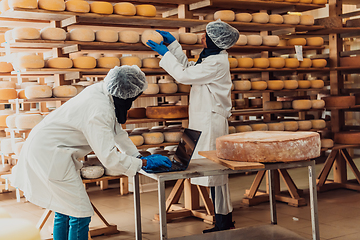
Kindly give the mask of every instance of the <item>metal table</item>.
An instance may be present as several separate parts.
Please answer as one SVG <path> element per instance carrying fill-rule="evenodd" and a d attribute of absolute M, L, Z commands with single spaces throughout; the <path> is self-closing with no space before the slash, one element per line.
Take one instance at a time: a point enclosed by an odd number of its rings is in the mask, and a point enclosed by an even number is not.
<path fill-rule="evenodd" d="M 315 172 L 315 160 L 310 160 L 285 163 L 271 163 L 265 164 L 261 167 L 258 163 L 254 163 L 253 166 L 249 163 L 245 163 L 243 168 L 237 166 L 237 170 L 234 170 L 208 159 L 204 158 L 191 160 L 189 167 L 185 171 L 150 174 L 141 170 L 140 173 L 157 181 L 158 185 L 159 212 L 160 222 L 160 239 L 168 240 L 167 231 L 166 210 L 165 181 L 198 177 L 250 172 L 262 170 L 269 170 L 269 191 L 271 220 L 271 224 L 277 224 L 274 187 L 273 172 L 278 169 L 283 169 L 304 167 L 308 167 L 309 186 L 312 229 L 312 236 L 313 240 L 320 240 L 317 207 L 316 179 Z M 135 235 L 137 240 L 142 240 L 141 223 L 140 194 L 139 187 L 139 174 L 135 174 L 134 179 L 135 229 Z"/>

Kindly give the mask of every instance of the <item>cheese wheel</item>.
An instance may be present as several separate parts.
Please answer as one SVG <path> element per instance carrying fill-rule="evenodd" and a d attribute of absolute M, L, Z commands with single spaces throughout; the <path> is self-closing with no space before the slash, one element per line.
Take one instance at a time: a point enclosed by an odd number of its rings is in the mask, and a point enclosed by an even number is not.
<path fill-rule="evenodd" d="M 101 58 L 97 59 L 97 67 L 102 68 L 110 68 L 110 69 L 115 67 L 116 66 L 120 66 L 120 59 L 116 57 L 99 57 Z"/>
<path fill-rule="evenodd" d="M 14 89 L 16 88 L 16 84 L 15 82 L 7 81 L 0 81 L 0 88 L 14 88 Z"/>
<path fill-rule="evenodd" d="M 262 37 L 263 36 L 257 35 L 247 35 L 247 44 L 250 45 L 255 46 L 259 46 L 261 45 L 263 40 Z"/>
<path fill-rule="evenodd" d="M 34 223 L 26 219 L 18 218 L 2 218 L 4 219 L 0 219 L 0 224 L 2 228 L 2 230 L 0 234 L 0 239 L 17 240 L 40 240 L 41 238 L 39 229 L 36 227 Z"/>
<path fill-rule="evenodd" d="M 310 120 L 305 120 L 301 121 L 298 121 L 298 130 L 303 131 L 307 131 L 312 129 L 312 124 Z"/>
<path fill-rule="evenodd" d="M 229 21 L 227 22 L 231 21 L 230 22 L 235 20 L 235 15 L 234 11 L 230 10 L 219 10 L 214 13 L 214 20 L 218 20 L 219 19 L 223 21 Z"/>
<path fill-rule="evenodd" d="M 285 59 L 281 57 L 271 57 L 273 58 L 269 58 L 269 67 L 272 68 L 283 68 L 285 65 Z"/>
<path fill-rule="evenodd" d="M 164 134 L 161 132 L 146 132 L 148 133 L 143 133 L 142 135 L 144 138 L 144 143 L 148 145 L 151 145 L 160 144 L 164 142 Z"/>
<path fill-rule="evenodd" d="M 126 31 L 121 31 L 117 34 L 119 34 L 119 40 L 120 42 L 129 43 L 138 43 L 140 40 L 140 34 L 138 32 L 129 30 L 124 30 Z"/>
<path fill-rule="evenodd" d="M 87 69 L 91 69 L 96 67 L 97 62 L 95 58 L 90 56 L 82 56 L 73 59 L 73 66 L 76 68 Z"/>
<path fill-rule="evenodd" d="M 311 108 L 314 109 L 323 109 L 325 106 L 325 101 L 323 100 L 311 100 Z"/>
<path fill-rule="evenodd" d="M 300 1 L 298 0 L 285 0 L 285 2 L 287 2 L 296 3 Z"/>
<path fill-rule="evenodd" d="M 288 68 L 298 68 L 300 64 L 299 60 L 295 58 L 286 58 L 285 61 L 285 67 Z"/>
<path fill-rule="evenodd" d="M 242 46 L 247 44 L 247 36 L 245 35 L 240 34 L 238 39 L 236 43 L 235 44 L 235 45 L 239 45 Z"/>
<path fill-rule="evenodd" d="M 267 81 L 267 88 L 271 90 L 280 90 L 284 88 L 284 81 L 280 80 L 271 80 Z"/>
<path fill-rule="evenodd" d="M 164 138 L 165 142 L 170 142 L 175 143 L 180 142 L 181 138 L 183 134 L 183 133 L 179 131 L 179 132 L 174 131 L 170 131 L 168 132 L 164 132 L 163 135 L 164 133 Z"/>
<path fill-rule="evenodd" d="M 312 109 L 311 108 L 311 100 L 305 99 L 299 99 L 297 100 L 293 100 L 292 105 L 293 109 L 302 110 Z"/>
<path fill-rule="evenodd" d="M 18 59 L 19 68 L 22 69 L 32 69 L 43 68 L 45 64 L 45 63 L 42 57 L 38 55 L 24 55 L 19 58 L 21 59 Z"/>
<path fill-rule="evenodd" d="M 251 22 L 252 18 L 252 15 L 249 13 L 239 13 L 235 14 L 235 21 L 242 22 Z"/>
<path fill-rule="evenodd" d="M 292 109 L 292 101 L 282 101 L 283 107 L 283 109 Z"/>
<path fill-rule="evenodd" d="M 191 89 L 191 85 L 187 85 L 178 83 L 178 92 L 187 93 L 189 93 Z"/>
<path fill-rule="evenodd" d="M 108 15 L 113 13 L 113 8 L 112 4 L 108 2 L 96 1 L 97 2 L 92 2 L 90 5 L 90 12 L 100 14 L 104 14 Z"/>
<path fill-rule="evenodd" d="M 161 34 L 153 30 L 145 30 L 142 34 L 141 36 L 141 40 L 144 45 L 149 46 L 146 43 L 150 40 L 151 40 L 159 44 L 160 44 L 161 41 L 163 41 L 163 38 Z"/>
<path fill-rule="evenodd" d="M 21 99 L 27 99 L 25 95 L 25 89 L 22 89 L 18 91 L 17 94 L 18 98 Z"/>
<path fill-rule="evenodd" d="M 284 124 L 284 130 L 287 131 L 297 131 L 298 129 L 298 123 L 295 121 L 285 121 L 281 122 Z"/>
<path fill-rule="evenodd" d="M 56 68 L 65 69 L 72 68 L 73 64 L 73 62 L 70 58 L 64 57 L 59 57 L 57 58 L 53 58 L 46 61 L 46 67 L 51 68 Z"/>
<path fill-rule="evenodd" d="M 262 40 L 262 44 L 266 46 L 278 46 L 279 42 L 280 42 L 280 38 L 278 36 L 274 35 L 269 35 L 271 36 L 265 36 L 261 37 L 263 38 Z"/>
<path fill-rule="evenodd" d="M 317 119 L 313 120 L 310 120 L 312 124 L 312 128 L 315 129 L 322 129 L 326 128 L 326 124 L 325 120 L 321 119 Z"/>
<path fill-rule="evenodd" d="M 165 106 L 163 106 L 165 105 L 161 106 L 147 106 L 146 109 L 146 116 L 149 118 L 157 118 L 170 119 L 183 118 L 187 118 L 188 116 L 188 106 L 186 105 Z"/>
<path fill-rule="evenodd" d="M 57 86 L 52 89 L 54 98 L 55 97 L 60 97 L 58 98 L 65 97 L 72 97 L 76 95 L 77 94 L 77 90 L 76 87 L 69 85 L 64 85 L 62 86 Z"/>
<path fill-rule="evenodd" d="M 278 101 L 268 101 L 264 102 L 264 104 L 263 109 L 266 110 L 277 110 L 282 109 L 282 102 Z"/>
<path fill-rule="evenodd" d="M 229 134 L 236 133 L 236 130 L 234 126 L 229 126 L 228 128 L 228 132 Z"/>
<path fill-rule="evenodd" d="M 326 67 L 327 64 L 327 60 L 325 59 L 312 59 L 312 67 L 317 68 L 321 68 Z"/>
<path fill-rule="evenodd" d="M 298 88 L 302 89 L 306 89 L 311 87 L 311 82 L 308 80 L 298 80 Z"/>
<path fill-rule="evenodd" d="M 84 28 L 75 28 L 70 31 L 70 40 L 75 41 L 83 41 L 90 42 L 95 40 L 95 34 L 93 30 L 92 29 Z"/>
<path fill-rule="evenodd" d="M 142 118 L 146 118 L 146 109 L 143 107 L 139 107 L 141 108 L 130 108 L 127 113 L 129 118 L 138 118 L 136 119 Z"/>
<path fill-rule="evenodd" d="M 251 89 L 256 90 L 265 90 L 267 87 L 267 82 L 265 81 L 252 81 L 251 84 Z"/>
<path fill-rule="evenodd" d="M 140 68 L 142 67 L 142 63 L 140 58 L 137 56 L 125 56 L 120 58 L 120 64 L 121 66 L 126 65 L 131 65 L 129 66 L 136 65 Z"/>
<path fill-rule="evenodd" d="M 130 140 L 132 141 L 135 146 L 140 146 L 144 144 L 144 137 L 140 135 L 131 135 L 133 136 L 129 136 Z"/>
<path fill-rule="evenodd" d="M 299 15 L 287 14 L 288 15 L 283 15 L 284 23 L 285 24 L 287 24 L 296 25 L 300 23 L 300 17 Z"/>
<path fill-rule="evenodd" d="M 95 179 L 99 178 L 104 175 L 105 170 L 103 166 L 85 166 L 80 169 L 81 177 L 87 179 Z"/>
<path fill-rule="evenodd" d="M 312 3 L 312 0 L 301 0 L 298 2 L 303 3 Z"/>
<path fill-rule="evenodd" d="M 64 11 L 65 9 L 65 4 L 64 0 L 50 0 L 52 1 L 46 0 L 38 0 L 38 6 L 41 10 L 42 9 L 53 11 Z"/>
<path fill-rule="evenodd" d="M 38 3 L 37 0 L 8 0 L 8 4 L 10 8 L 19 8 L 36 9 L 38 7 Z"/>
<path fill-rule="evenodd" d="M 235 127 L 237 133 L 238 132 L 247 132 L 252 131 L 252 129 L 250 125 L 240 125 Z"/>
<path fill-rule="evenodd" d="M 302 46 L 306 45 L 306 39 L 304 38 L 292 38 L 288 40 L 287 45 L 289 46 L 300 45 L 304 45 Z"/>
<path fill-rule="evenodd" d="M 322 46 L 324 43 L 324 39 L 321 37 L 309 37 L 311 38 L 307 38 L 306 41 L 307 45 L 310 46 Z"/>
<path fill-rule="evenodd" d="M 117 42 L 119 37 L 118 36 L 118 32 L 117 32 L 113 30 L 99 30 L 95 32 L 95 37 L 96 41 L 105 42 Z"/>
<path fill-rule="evenodd" d="M 315 4 L 326 4 L 328 0 L 312 0 L 312 3 Z"/>
<path fill-rule="evenodd" d="M 280 39 L 278 47 L 279 46 L 287 46 L 287 40 L 285 39 Z"/>
<path fill-rule="evenodd" d="M 13 67 L 13 65 L 11 63 L 7 62 L 0 62 L 0 73 L 8 73 L 14 70 Z"/>
<path fill-rule="evenodd" d="M 160 68 L 159 63 L 161 59 L 156 57 L 149 57 L 151 58 L 146 58 L 142 59 L 142 66 L 145 68 L 152 68 L 152 69 L 156 68 Z"/>
<path fill-rule="evenodd" d="M 197 42 L 197 35 L 194 33 L 180 33 L 179 36 L 180 39 L 180 43 L 187 44 L 196 44 Z"/>
<path fill-rule="evenodd" d="M 144 92 L 143 90 L 143 94 L 157 94 L 159 92 L 159 88 L 158 84 L 154 83 L 148 83 L 147 89 Z"/>
<path fill-rule="evenodd" d="M 233 100 L 235 101 L 235 107 L 239 108 L 243 108 L 246 106 L 246 102 L 245 99 L 237 99 Z"/>
<path fill-rule="evenodd" d="M 170 94 L 175 93 L 177 92 L 178 88 L 176 83 L 160 83 L 158 84 L 160 91 L 160 93 Z"/>
<path fill-rule="evenodd" d="M 241 68 L 252 68 L 254 63 L 252 58 L 237 58 L 238 63 L 238 67 Z"/>
<path fill-rule="evenodd" d="M 147 4 L 143 4 L 141 5 L 137 5 L 136 8 L 136 15 L 140 16 L 151 17 L 155 17 L 156 15 L 156 10 L 155 6 Z"/>
<path fill-rule="evenodd" d="M 302 68 L 310 68 L 312 65 L 312 60 L 309 58 L 303 58 L 303 61 L 300 61 L 299 67 Z"/>
<path fill-rule="evenodd" d="M 72 86 L 74 86 L 76 88 L 77 92 L 78 95 L 83 89 L 84 91 L 85 87 L 85 86 L 78 84 L 72 84 Z"/>
<path fill-rule="evenodd" d="M 132 16 L 136 15 L 136 6 L 129 2 L 119 2 L 114 5 L 114 13 L 116 14 L 128 16 Z"/>
<path fill-rule="evenodd" d="M 7 127 L 6 118 L 7 120 L 8 116 L 13 115 L 15 112 L 11 110 L 0 110 L 0 127 L 5 127 L 3 128 Z"/>
<path fill-rule="evenodd" d="M 269 66 L 269 62 L 268 58 L 255 58 L 253 59 L 254 63 L 253 67 L 256 68 L 268 68 Z"/>
<path fill-rule="evenodd" d="M 321 139 L 321 147 L 324 148 L 332 148 L 334 145 L 334 141 L 331 139 Z"/>
<path fill-rule="evenodd" d="M 31 129 L 36 126 L 36 125 L 42 121 L 43 117 L 41 114 L 18 114 L 15 119 L 15 124 L 17 129 Z"/>
<path fill-rule="evenodd" d="M 8 4 L 8 0 L 2 0 L 0 3 L 0 13 L 2 13 L 10 9 L 9 5 Z"/>
<path fill-rule="evenodd" d="M 60 28 L 46 27 L 48 28 L 44 28 L 40 31 L 40 35 L 41 39 L 48 40 L 60 41 L 64 41 L 66 38 L 66 32 L 64 29 Z M 75 0 L 78 1 L 80 0 Z"/>
<path fill-rule="evenodd" d="M 303 25 L 314 25 L 314 17 L 311 15 L 301 15 L 300 18 L 300 24 Z"/>
<path fill-rule="evenodd" d="M 250 124 L 250 126 L 252 129 L 252 131 L 267 131 L 268 129 L 268 128 L 267 124 L 263 123 L 258 123 L 254 124 Z"/>
<path fill-rule="evenodd" d="M 268 125 L 268 131 L 284 131 L 285 129 L 285 128 L 284 124 L 280 122 L 281 123 L 270 123 L 266 124 Z"/>
<path fill-rule="evenodd" d="M 269 15 L 266 13 L 253 13 L 252 16 L 252 22 L 259 23 L 268 23 L 269 21 Z"/>
<path fill-rule="evenodd" d="M 17 97 L 17 93 L 15 89 L 13 88 L 0 88 L 0 100 L 5 100 L 16 99 Z"/>
<path fill-rule="evenodd" d="M 230 67 L 230 69 L 235 68 L 238 66 L 238 62 L 236 58 L 228 58 L 229 63 Z"/>
<path fill-rule="evenodd" d="M 90 10 L 90 5 L 87 1 L 77 0 L 69 0 L 65 2 L 65 5 L 66 11 L 81 13 L 88 13 Z"/>
<path fill-rule="evenodd" d="M 251 89 L 251 82 L 248 80 L 239 80 L 237 81 L 233 81 L 234 85 L 234 89 L 237 90 L 243 91 L 247 91 Z"/>
<path fill-rule="evenodd" d="M 52 89 L 50 86 L 44 85 L 30 85 L 25 88 L 25 94 L 26 98 L 30 99 L 39 98 L 48 98 L 52 96 Z"/>
<path fill-rule="evenodd" d="M 19 39 L 32 40 L 39 39 L 40 37 L 40 32 L 36 28 L 22 27 L 17 27 L 12 30 L 12 38 L 15 39 Z"/>
<path fill-rule="evenodd" d="M 324 81 L 319 79 L 315 80 L 311 80 L 310 83 L 311 81 L 311 88 L 323 88 L 324 86 Z"/>
<path fill-rule="evenodd" d="M 252 107 L 257 108 L 257 107 L 261 108 L 263 104 L 262 98 L 261 97 L 257 97 L 253 99 L 248 99 L 249 101 L 249 105 Z"/>
<path fill-rule="evenodd" d="M 282 16 L 278 14 L 271 14 L 269 17 L 269 23 L 278 24 L 282 24 L 284 20 Z"/>

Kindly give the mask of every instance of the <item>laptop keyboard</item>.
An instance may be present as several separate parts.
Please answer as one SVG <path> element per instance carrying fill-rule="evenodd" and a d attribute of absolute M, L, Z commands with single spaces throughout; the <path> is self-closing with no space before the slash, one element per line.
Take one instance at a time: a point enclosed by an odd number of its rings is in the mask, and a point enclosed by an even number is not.
<path fill-rule="evenodd" d="M 180 164 L 174 164 L 173 162 L 172 167 L 161 166 L 155 169 L 157 170 L 166 171 L 171 171 L 169 170 L 176 171 L 180 171 L 184 169 L 184 167 L 179 165 Z"/>

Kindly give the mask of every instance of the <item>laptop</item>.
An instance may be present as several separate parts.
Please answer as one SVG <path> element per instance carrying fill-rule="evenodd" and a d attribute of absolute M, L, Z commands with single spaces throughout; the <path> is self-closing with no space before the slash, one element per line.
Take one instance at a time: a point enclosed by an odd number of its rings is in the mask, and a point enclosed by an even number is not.
<path fill-rule="evenodd" d="M 189 164 L 194 151 L 201 134 L 201 131 L 185 128 L 182 136 L 175 153 L 170 159 L 172 161 L 172 165 L 173 166 L 169 167 L 164 166 L 153 169 L 144 170 L 145 172 L 150 173 L 172 172 L 177 171 L 182 171 L 186 170 Z"/>

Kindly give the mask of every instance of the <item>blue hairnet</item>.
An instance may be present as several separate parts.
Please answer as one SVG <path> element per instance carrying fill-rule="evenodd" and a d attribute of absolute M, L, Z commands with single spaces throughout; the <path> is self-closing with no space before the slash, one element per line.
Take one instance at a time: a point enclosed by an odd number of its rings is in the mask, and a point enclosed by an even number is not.
<path fill-rule="evenodd" d="M 124 99 L 132 98 L 138 95 L 142 92 L 147 88 L 147 84 L 146 80 L 145 75 L 140 69 L 137 65 L 128 66 L 130 65 L 125 65 L 120 67 L 116 66 L 110 70 L 104 80 L 107 90 L 111 95 L 119 98 Z"/>
<path fill-rule="evenodd" d="M 210 38 L 215 44 L 218 47 L 222 49 L 228 49 L 234 45 L 237 41 L 239 37 L 239 33 L 238 30 L 228 24 L 224 22 L 219 19 L 219 20 L 211 22 L 206 25 L 206 32 Z"/>

